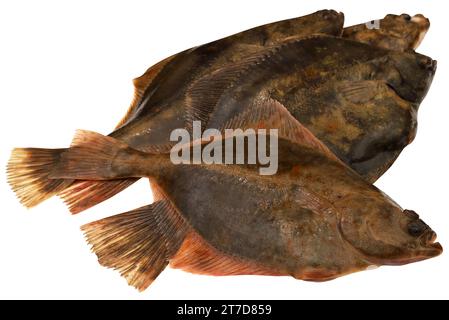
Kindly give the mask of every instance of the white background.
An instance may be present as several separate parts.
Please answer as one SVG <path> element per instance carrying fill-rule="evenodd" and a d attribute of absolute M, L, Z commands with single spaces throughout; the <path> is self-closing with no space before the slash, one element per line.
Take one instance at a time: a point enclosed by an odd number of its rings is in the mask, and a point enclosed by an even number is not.
<path fill-rule="evenodd" d="M 437 233 L 443 246 L 449 246 L 448 180 L 448 134 L 449 112 L 448 99 L 449 55 L 447 41 L 447 1 L 297 1 L 166 1 L 7 1 L 0 0 L 0 167 L 4 168 L 12 147 L 67 147 L 76 128 L 93 130 L 105 134 L 109 133 L 127 109 L 133 93 L 131 80 L 160 59 L 190 47 L 217 39 L 261 24 L 311 13 L 320 9 L 331 8 L 345 12 L 347 25 L 384 17 L 387 13 L 421 13 L 430 18 L 432 26 L 418 51 L 438 60 L 438 69 L 432 87 L 419 112 L 419 130 L 415 142 L 405 150 L 397 162 L 376 184 L 405 208 L 415 209 Z M 8 186 L 3 168 L 0 179 L 0 298 L 106 298 L 135 299 L 244 298 L 248 299 L 379 298 L 449 298 L 449 253 L 437 258 L 401 267 L 382 267 L 376 270 L 357 273 L 324 283 L 310 283 L 286 277 L 243 276 L 233 277 L 215 277 L 194 275 L 176 270 L 166 269 L 146 292 L 139 293 L 114 271 L 101 267 L 85 242 L 78 227 L 84 223 L 141 206 L 152 201 L 148 182 L 143 179 L 118 196 L 77 216 L 71 216 L 60 200 L 54 198 L 29 211 L 21 206 Z"/>

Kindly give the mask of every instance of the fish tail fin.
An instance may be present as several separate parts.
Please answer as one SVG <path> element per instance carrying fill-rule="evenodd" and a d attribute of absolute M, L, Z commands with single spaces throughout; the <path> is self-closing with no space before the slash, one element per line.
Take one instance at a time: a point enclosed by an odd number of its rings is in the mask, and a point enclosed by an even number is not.
<path fill-rule="evenodd" d="M 169 204 L 165 199 L 149 205 L 130 211 L 86 224 L 81 228 L 92 247 L 92 251 L 96 254 L 101 265 L 118 270 L 128 283 L 141 291 L 145 290 L 165 268 L 179 249 L 186 236 L 188 227 L 182 217 Z"/>
<path fill-rule="evenodd" d="M 13 150 L 7 166 L 7 178 L 8 182 L 22 204 L 27 207 L 32 207 L 57 194 L 70 185 L 74 181 L 65 179 L 52 179 L 49 177 L 52 170 L 59 160 L 62 153 L 68 149 L 21 148 L 17 148 Z"/>
<path fill-rule="evenodd" d="M 58 163 L 53 169 L 51 175 L 52 178 L 84 180 L 111 180 L 123 178 L 140 177 L 144 175 L 139 172 L 139 161 L 145 160 L 142 156 L 141 152 L 131 148 L 126 144 L 114 138 L 90 131 L 82 130 L 78 130 L 75 135 L 70 148 L 62 154 Z"/>
<path fill-rule="evenodd" d="M 108 199 L 133 184 L 139 178 L 131 178 L 96 181 L 82 179 L 102 171 L 102 177 L 109 172 L 104 169 L 120 150 L 132 150 L 123 143 L 109 137 L 86 131 L 78 131 L 70 148 L 51 149 L 35 148 L 17 148 L 13 150 L 7 166 L 7 178 L 8 182 L 22 204 L 27 207 L 32 207 L 53 196 L 57 195 L 62 198 L 72 213 L 78 213 Z"/>

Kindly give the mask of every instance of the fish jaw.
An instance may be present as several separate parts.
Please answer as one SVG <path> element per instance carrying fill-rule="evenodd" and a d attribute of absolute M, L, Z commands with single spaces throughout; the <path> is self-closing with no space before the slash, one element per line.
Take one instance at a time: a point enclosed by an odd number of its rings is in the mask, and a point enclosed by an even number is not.
<path fill-rule="evenodd" d="M 410 243 L 405 245 L 406 249 L 401 251 L 400 253 L 393 256 L 382 257 L 369 255 L 357 248 L 354 248 L 363 258 L 369 265 L 382 266 L 380 265 L 393 266 L 399 266 L 425 260 L 439 256 L 443 251 L 442 245 L 438 242 L 435 242 L 436 238 L 436 232 L 430 230 L 422 236 L 417 243 Z"/>
<path fill-rule="evenodd" d="M 407 264 L 421 261 L 436 257 L 442 254 L 443 248 L 441 244 L 436 241 L 437 236 L 435 232 L 429 229 L 428 231 L 421 236 L 417 244 L 411 244 L 409 245 L 412 250 L 414 254 L 407 257 L 397 259 L 385 260 L 382 264 L 389 265 L 403 265 Z"/>

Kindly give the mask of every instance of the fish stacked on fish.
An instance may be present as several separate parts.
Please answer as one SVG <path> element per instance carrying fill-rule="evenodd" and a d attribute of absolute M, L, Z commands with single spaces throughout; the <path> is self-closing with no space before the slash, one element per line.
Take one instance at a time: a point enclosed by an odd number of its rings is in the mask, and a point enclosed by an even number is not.
<path fill-rule="evenodd" d="M 372 184 L 387 170 L 416 134 L 418 108 L 430 87 L 436 68 L 436 61 L 414 51 L 422 40 L 430 23 L 423 15 L 387 15 L 384 19 L 343 29 L 344 15 L 331 10 L 324 10 L 303 17 L 272 23 L 178 53 L 156 64 L 135 80 L 135 98 L 127 114 L 109 137 L 87 131 L 79 131 L 68 149 L 14 149 L 8 167 L 9 182 L 23 204 L 31 207 L 54 195 L 62 196 L 72 213 L 78 213 L 115 195 L 142 177 L 150 179 L 155 201 L 145 207 L 90 223 L 83 228 L 101 264 L 119 270 L 131 285 L 143 291 L 168 265 L 196 273 L 216 275 L 254 274 L 269 275 L 290 275 L 298 279 L 324 281 L 376 265 L 398 265 L 435 257 L 443 251 L 434 231 L 422 221 L 416 213 L 402 208 Z M 200 121 L 203 130 L 248 129 L 276 129 L 278 169 L 274 175 L 260 175 L 261 162 L 229 165 L 221 163 L 174 164 L 170 157 L 174 142 L 170 140 L 171 133 L 180 127 L 192 131 L 193 121 Z M 253 132 L 240 130 L 233 134 L 195 141 L 181 146 L 181 150 L 190 153 L 197 146 L 225 152 L 223 145 L 238 139 L 245 141 L 262 139 Z M 270 133 L 266 133 L 268 139 L 275 139 Z"/>

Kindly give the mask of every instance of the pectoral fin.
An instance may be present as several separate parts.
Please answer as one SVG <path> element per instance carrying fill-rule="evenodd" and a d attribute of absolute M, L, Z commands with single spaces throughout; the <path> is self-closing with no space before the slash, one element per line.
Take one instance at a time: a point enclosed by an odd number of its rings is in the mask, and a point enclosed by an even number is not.
<path fill-rule="evenodd" d="M 308 129 L 295 119 L 285 107 L 281 103 L 274 99 L 266 97 L 260 97 L 253 100 L 247 107 L 242 108 L 243 112 L 239 114 L 227 122 L 222 126 L 221 131 L 228 129 L 235 129 L 239 128 L 245 130 L 249 128 L 258 129 L 277 129 L 279 137 L 287 139 L 295 143 L 319 150 L 327 156 L 335 160 L 340 161 L 328 147 L 326 146 L 317 138 Z"/>
<path fill-rule="evenodd" d="M 371 100 L 385 89 L 386 84 L 382 81 L 372 80 L 365 80 L 361 81 L 343 81 L 338 83 L 336 90 L 338 92 L 348 101 L 352 103 L 359 104 L 365 103 Z"/>

